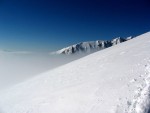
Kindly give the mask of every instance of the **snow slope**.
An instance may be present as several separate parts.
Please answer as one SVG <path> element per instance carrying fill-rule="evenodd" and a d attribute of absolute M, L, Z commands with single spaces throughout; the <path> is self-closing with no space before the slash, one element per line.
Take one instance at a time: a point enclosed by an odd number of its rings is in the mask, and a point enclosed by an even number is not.
<path fill-rule="evenodd" d="M 149 113 L 150 99 L 149 93 L 150 91 L 150 32 L 148 32 L 131 40 L 92 54 L 77 60 L 65 65 L 49 71 L 45 73 L 39 75 L 29 80 L 16 85 L 0 93 L 0 113 Z"/>

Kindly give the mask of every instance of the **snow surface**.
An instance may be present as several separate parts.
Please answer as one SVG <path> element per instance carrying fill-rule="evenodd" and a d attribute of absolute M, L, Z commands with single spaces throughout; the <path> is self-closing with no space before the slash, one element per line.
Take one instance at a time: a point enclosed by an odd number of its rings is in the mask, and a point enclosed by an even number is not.
<path fill-rule="evenodd" d="M 150 99 L 150 32 L 148 32 L 131 40 L 92 54 L 62 66 L 39 75 L 27 81 L 23 82 L 1 92 L 0 97 L 0 113 L 149 113 Z"/>

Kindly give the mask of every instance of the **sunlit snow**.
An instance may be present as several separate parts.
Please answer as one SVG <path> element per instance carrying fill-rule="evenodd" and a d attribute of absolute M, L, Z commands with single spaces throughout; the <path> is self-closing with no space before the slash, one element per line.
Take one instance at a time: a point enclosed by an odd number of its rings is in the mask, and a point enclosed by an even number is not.
<path fill-rule="evenodd" d="M 131 40 L 106 49 L 92 54 L 62 66 L 39 75 L 27 81 L 15 85 L 8 89 L 1 91 L 0 98 L 0 113 L 148 113 L 150 104 L 150 77 L 150 32 L 148 32 Z"/>

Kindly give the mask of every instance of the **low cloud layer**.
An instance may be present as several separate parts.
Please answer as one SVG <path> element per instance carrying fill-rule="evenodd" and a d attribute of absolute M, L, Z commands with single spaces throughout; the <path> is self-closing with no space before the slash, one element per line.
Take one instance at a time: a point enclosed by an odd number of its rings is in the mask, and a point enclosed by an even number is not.
<path fill-rule="evenodd" d="M 7 50 L 0 50 L 0 54 L 31 54 L 33 52 L 27 51 L 19 51 Z"/>
<path fill-rule="evenodd" d="M 6 87 L 9 87 L 16 84 L 17 83 L 21 82 L 37 75 L 41 73 L 45 72 L 52 69 L 70 62 L 79 58 L 81 56 L 76 56 L 70 55 L 72 56 L 56 55 L 50 55 L 47 53 L 37 53 L 25 51 L 16 51 L 0 50 L 0 86 L 0 90 Z"/>

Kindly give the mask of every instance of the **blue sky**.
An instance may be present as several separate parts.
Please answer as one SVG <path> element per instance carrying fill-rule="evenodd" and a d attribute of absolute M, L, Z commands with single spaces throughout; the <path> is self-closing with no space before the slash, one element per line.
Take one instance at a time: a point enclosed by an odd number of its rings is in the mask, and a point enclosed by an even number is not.
<path fill-rule="evenodd" d="M 150 30 L 150 4 L 148 0 L 0 0 L 0 49 L 18 50 L 33 51 L 54 51 L 63 47 L 76 43 L 84 41 L 103 39 L 104 40 L 108 40 L 119 36 L 126 37 L 131 35 L 135 36 L 141 34 Z"/>

